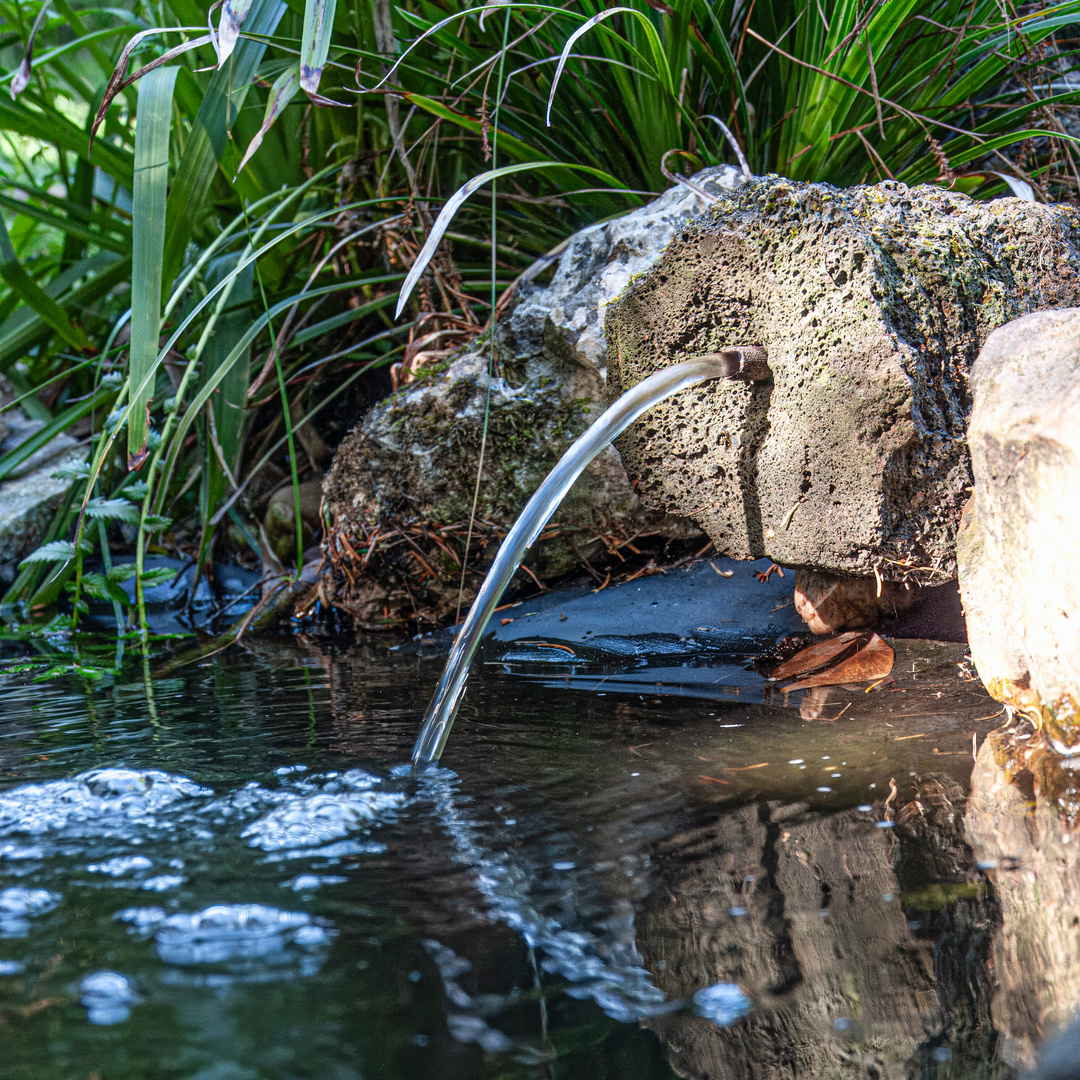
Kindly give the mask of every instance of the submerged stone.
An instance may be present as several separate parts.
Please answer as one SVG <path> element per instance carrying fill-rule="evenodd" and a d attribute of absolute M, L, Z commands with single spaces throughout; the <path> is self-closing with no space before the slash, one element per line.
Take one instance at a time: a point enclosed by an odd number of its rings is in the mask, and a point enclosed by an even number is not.
<path fill-rule="evenodd" d="M 743 345 L 764 346 L 774 378 L 771 383 L 713 382 L 663 403 L 617 442 L 645 506 L 695 519 L 724 554 L 849 575 L 880 574 L 884 580 L 937 584 L 955 575 L 954 540 L 971 478 L 964 432 L 969 411 L 968 370 L 990 331 L 1026 312 L 1080 301 L 1080 214 L 1072 207 L 1043 205 L 1007 198 L 984 204 L 932 186 L 913 188 L 892 181 L 842 190 L 769 176 L 722 197 L 705 215 L 688 223 L 660 259 L 609 310 L 606 323 L 611 391 L 623 391 L 657 369 L 708 352 Z"/>

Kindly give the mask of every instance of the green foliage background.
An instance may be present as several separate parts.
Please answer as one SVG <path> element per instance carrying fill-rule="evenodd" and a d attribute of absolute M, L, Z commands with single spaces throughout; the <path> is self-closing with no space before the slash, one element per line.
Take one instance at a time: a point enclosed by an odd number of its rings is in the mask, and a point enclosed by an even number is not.
<path fill-rule="evenodd" d="M 593 2 L 457 4 L 452 0 L 233 0 L 210 11 L 190 0 L 96 6 L 63 0 L 0 0 L 7 94 L 0 101 L 0 366 L 27 412 L 45 421 L 41 434 L 0 459 L 1 480 L 50 436 L 66 429 L 88 442 L 89 453 L 42 549 L 26 561 L 5 598 L 9 611 L 44 611 L 67 588 L 77 620 L 86 595 L 124 607 L 126 574 L 144 585 L 147 550 L 190 551 L 205 563 L 218 543 L 246 543 L 259 552 L 260 487 L 268 469 L 284 470 L 296 492 L 296 565 L 301 561 L 299 486 L 317 454 L 319 415 L 379 369 L 483 334 L 522 273 L 582 225 L 631 209 L 701 166 L 735 161 L 735 142 L 752 170 L 845 186 L 884 178 L 946 184 L 983 198 L 1029 186 L 1039 200 L 1075 201 L 1080 190 L 1075 144 L 1080 81 L 1074 70 L 1079 3 L 1010 5 L 1007 0 L 675 0 L 640 0 L 605 8 Z M 398 320 L 398 293 L 448 197 L 482 173 L 491 174 L 460 205 Z M 135 551 L 134 568 L 112 567 L 111 551 Z M 84 574 L 83 560 L 97 550 L 105 568 Z M 17 73 L 37 21 L 31 68 Z"/>

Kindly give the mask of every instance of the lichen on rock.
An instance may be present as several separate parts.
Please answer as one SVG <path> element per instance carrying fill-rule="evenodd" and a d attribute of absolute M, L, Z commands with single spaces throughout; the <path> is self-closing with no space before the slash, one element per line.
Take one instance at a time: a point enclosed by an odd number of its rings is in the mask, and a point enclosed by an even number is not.
<path fill-rule="evenodd" d="M 971 480 L 965 433 L 970 404 L 967 376 L 980 346 L 992 329 L 1025 312 L 1080 302 L 1080 216 L 1075 209 L 1004 199 L 984 204 L 932 186 L 913 188 L 894 182 L 843 189 L 763 177 L 722 198 L 703 216 L 687 224 L 676 243 L 609 310 L 606 326 L 611 390 L 623 390 L 659 368 L 699 354 L 739 345 L 765 346 L 774 378 L 772 384 L 711 383 L 666 402 L 622 437 L 618 448 L 646 506 L 694 518 L 725 554 L 838 573 L 935 584 L 955 575 L 954 539 Z"/>

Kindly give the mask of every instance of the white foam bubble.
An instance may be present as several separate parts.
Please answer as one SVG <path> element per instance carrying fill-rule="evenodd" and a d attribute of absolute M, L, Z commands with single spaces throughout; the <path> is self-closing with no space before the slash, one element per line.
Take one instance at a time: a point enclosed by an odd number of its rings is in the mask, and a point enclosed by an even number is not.
<path fill-rule="evenodd" d="M 244 829 L 241 835 L 249 845 L 269 852 L 319 847 L 347 836 L 351 833 L 392 818 L 396 810 L 404 804 L 406 798 L 402 794 L 372 790 L 380 780 L 360 770 L 353 770 L 342 775 L 328 774 L 330 780 L 319 793 L 294 795 L 284 800 L 267 814 Z"/>
<path fill-rule="evenodd" d="M 81 835 L 129 835 L 133 824 L 152 827 L 158 824 L 156 814 L 188 799 L 210 795 L 210 791 L 185 778 L 156 770 L 140 771 L 122 768 L 92 770 L 71 779 L 19 786 L 0 793 L 0 837 L 20 834 L 38 837 L 54 833 Z"/>
<path fill-rule="evenodd" d="M 128 1020 L 132 1006 L 140 1000 L 133 983 L 125 976 L 111 970 L 102 970 L 86 976 L 80 984 L 80 1001 L 87 1009 L 87 1019 L 94 1025 L 112 1025 Z"/>
<path fill-rule="evenodd" d="M 287 949 L 292 944 L 309 946 L 327 943 L 330 933 L 315 924 L 309 915 L 257 904 L 223 904 L 209 907 L 197 912 L 171 915 L 157 923 L 155 942 L 159 955 L 165 962 L 182 966 L 249 961 L 288 962 Z"/>
<path fill-rule="evenodd" d="M 750 1012 L 752 1002 L 737 984 L 719 983 L 697 991 L 693 996 L 694 1009 L 697 1013 L 721 1027 L 728 1027 Z"/>
<path fill-rule="evenodd" d="M 25 936 L 29 929 L 29 918 L 46 912 L 54 908 L 60 901 L 61 895 L 41 888 L 10 887 L 0 892 L 0 937 L 18 937 Z"/>

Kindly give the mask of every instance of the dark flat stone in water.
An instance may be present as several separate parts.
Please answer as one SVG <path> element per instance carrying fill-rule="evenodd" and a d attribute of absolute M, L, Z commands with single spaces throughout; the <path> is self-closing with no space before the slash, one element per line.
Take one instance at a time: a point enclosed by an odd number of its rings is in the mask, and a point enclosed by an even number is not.
<path fill-rule="evenodd" d="M 554 592 L 499 613 L 514 622 L 495 626 L 489 640 L 522 648 L 535 639 L 583 649 L 586 655 L 635 656 L 691 655 L 707 651 L 744 652 L 772 642 L 782 634 L 806 630 L 792 603 L 793 576 L 773 574 L 767 582 L 760 582 L 755 575 L 772 565 L 766 560 L 742 562 L 720 557 L 705 562 L 596 590 L 585 588 Z"/>

